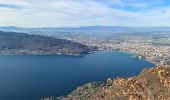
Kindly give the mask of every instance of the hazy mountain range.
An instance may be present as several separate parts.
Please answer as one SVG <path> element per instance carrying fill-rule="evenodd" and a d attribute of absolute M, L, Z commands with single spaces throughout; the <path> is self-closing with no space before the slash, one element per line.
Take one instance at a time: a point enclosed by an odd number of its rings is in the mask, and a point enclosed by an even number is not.
<path fill-rule="evenodd" d="M 69 33 L 117 33 L 115 32 L 119 33 L 123 33 L 138 32 L 170 32 L 170 27 L 130 27 L 114 26 L 92 26 L 76 27 L 62 27 L 58 28 L 50 27 L 32 28 L 26 28 L 11 26 L 1 26 L 0 29 L 1 31 L 5 31 L 20 32 L 60 32 L 64 33 L 62 32 Z"/>

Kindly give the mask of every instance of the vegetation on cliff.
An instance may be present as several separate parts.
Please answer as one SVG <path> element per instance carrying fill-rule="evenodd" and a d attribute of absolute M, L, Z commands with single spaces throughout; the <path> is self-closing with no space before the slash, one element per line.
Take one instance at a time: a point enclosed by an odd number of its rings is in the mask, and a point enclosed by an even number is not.
<path fill-rule="evenodd" d="M 89 83 L 77 88 L 77 89 L 67 96 L 65 97 L 52 98 L 54 97 L 42 99 L 43 100 L 170 100 L 170 66 L 168 67 L 157 67 L 143 70 L 140 75 L 126 79 L 122 78 L 118 78 L 113 80 L 112 79 L 108 79 L 106 83 Z"/>

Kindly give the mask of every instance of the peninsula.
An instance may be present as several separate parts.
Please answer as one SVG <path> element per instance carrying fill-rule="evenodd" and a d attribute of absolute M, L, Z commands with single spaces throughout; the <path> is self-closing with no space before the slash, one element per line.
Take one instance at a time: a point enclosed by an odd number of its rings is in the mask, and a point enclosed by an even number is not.
<path fill-rule="evenodd" d="M 71 55 L 80 56 L 94 51 L 96 49 L 94 48 L 89 46 L 83 45 L 79 43 L 70 41 L 69 40 L 53 38 L 54 37 L 49 37 L 38 35 L 32 35 L 23 33 L 9 32 L 4 32 L 0 31 L 0 54 L 3 55 L 23 55 L 27 54 L 36 55 L 57 55 L 55 54 L 64 55 Z"/>

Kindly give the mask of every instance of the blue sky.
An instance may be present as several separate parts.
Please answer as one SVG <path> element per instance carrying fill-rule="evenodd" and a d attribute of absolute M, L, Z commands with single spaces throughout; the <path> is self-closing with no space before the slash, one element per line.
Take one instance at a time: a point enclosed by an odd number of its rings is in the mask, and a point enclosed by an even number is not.
<path fill-rule="evenodd" d="M 66 27 L 89 26 L 97 26 L 101 25 L 102 26 L 134 26 L 138 27 L 157 26 L 170 26 L 170 0 L 0 0 L 0 26 L 9 26 L 32 27 Z"/>

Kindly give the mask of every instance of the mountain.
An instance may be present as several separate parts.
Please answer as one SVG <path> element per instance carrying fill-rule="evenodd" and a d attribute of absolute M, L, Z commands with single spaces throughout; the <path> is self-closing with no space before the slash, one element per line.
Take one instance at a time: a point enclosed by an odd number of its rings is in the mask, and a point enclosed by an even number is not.
<path fill-rule="evenodd" d="M 26 28 L 11 26 L 1 26 L 0 29 L 1 31 L 5 31 L 20 32 L 24 32 L 28 33 L 35 32 L 50 32 L 67 33 L 88 33 L 92 34 L 92 33 L 94 34 L 95 33 L 99 34 L 104 33 L 125 33 L 142 32 L 170 32 L 170 27 L 131 27 L 115 26 L 92 26 L 76 27 L 59 27 L 61 28 L 49 27 L 33 28 Z"/>
<path fill-rule="evenodd" d="M 23 33 L 9 32 L 4 32 L 0 31 L 0 54 L 56 54 L 73 55 L 81 55 L 94 51 L 94 49 L 85 45 L 83 45 L 79 43 L 74 42 L 62 39 L 58 39 L 50 37 L 48 37 L 37 35 L 31 35 Z"/>
<path fill-rule="evenodd" d="M 53 98 L 53 97 L 41 99 L 42 100 L 170 100 L 170 92 L 169 94 L 170 86 L 170 66 L 168 67 L 156 67 L 148 69 L 143 70 L 139 76 L 132 77 L 127 79 L 122 78 L 118 78 L 113 80 L 112 79 L 108 79 L 106 83 L 89 83 L 79 87 L 74 91 L 70 94 L 68 96 L 64 97 Z"/>

